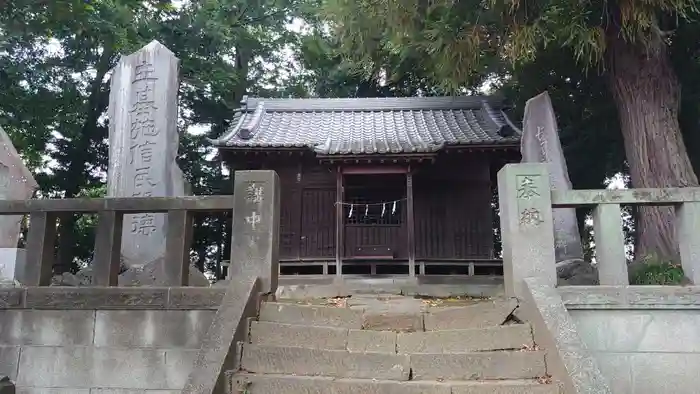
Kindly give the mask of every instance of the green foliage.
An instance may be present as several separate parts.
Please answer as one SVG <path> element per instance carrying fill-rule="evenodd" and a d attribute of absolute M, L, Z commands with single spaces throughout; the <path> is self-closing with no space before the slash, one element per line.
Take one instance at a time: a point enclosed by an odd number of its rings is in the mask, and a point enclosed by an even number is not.
<path fill-rule="evenodd" d="M 535 61 L 542 51 L 550 48 L 563 49 L 584 69 L 604 67 L 609 38 L 617 35 L 632 45 L 648 46 L 660 40 L 667 40 L 668 32 L 684 21 L 694 19 L 698 10 L 695 0 L 621 0 L 604 2 L 563 0 L 557 1 L 539 0 L 326 0 L 323 9 L 341 41 L 345 52 L 355 61 L 369 68 L 388 53 L 407 58 L 418 59 L 433 81 L 455 91 L 473 84 L 500 67 L 504 60 L 516 66 Z"/>
<path fill-rule="evenodd" d="M 572 182 L 576 188 L 600 188 L 605 177 L 627 169 L 616 109 L 608 91 L 608 75 L 594 71 L 605 65 L 606 41 L 617 27 L 628 42 L 641 44 L 662 38 L 668 47 L 682 86 L 680 124 L 696 170 L 700 167 L 700 134 L 696 133 L 700 109 L 700 24 L 695 22 L 695 0 L 640 0 L 595 2 L 528 0 L 257 0 L 194 0 L 182 3 L 163 0 L 62 0 L 54 1 L 8 0 L 0 10 L 0 121 L 31 169 L 51 169 L 37 174 L 41 197 L 103 196 L 107 161 L 107 122 L 105 115 L 109 91 L 108 76 L 120 56 L 134 51 L 156 38 L 181 58 L 180 115 L 181 146 L 178 161 L 196 195 L 231 194 L 232 185 L 216 152 L 203 139 L 224 133 L 243 94 L 271 97 L 381 97 L 472 93 L 486 79 L 514 104 L 512 119 L 520 119 L 525 100 L 547 89 L 555 106 Z M 200 267 L 218 271 L 218 263 L 228 255 L 230 216 L 196 217 L 193 254 Z M 88 215 L 61 220 L 61 270 L 90 263 L 93 246 L 95 218 Z M 295 18 L 303 18 L 309 25 L 300 33 L 291 32 L 286 26 Z M 186 131 L 198 125 L 202 132 L 194 136 Z"/>
<path fill-rule="evenodd" d="M 661 260 L 654 256 L 648 256 L 643 263 L 633 269 L 631 273 L 630 284 L 635 285 L 680 285 L 687 284 L 688 282 L 680 265 L 672 262 Z"/>
<path fill-rule="evenodd" d="M 37 177 L 43 197 L 71 197 L 104 195 L 104 174 L 107 169 L 107 121 L 105 117 L 109 94 L 109 73 L 121 55 L 134 52 L 155 38 L 168 47 L 181 59 L 180 116 L 179 126 L 182 133 L 179 162 L 195 193 L 202 195 L 232 192 L 218 158 L 204 142 L 205 135 L 190 135 L 185 132 L 195 124 L 211 137 L 223 134 L 244 93 L 257 91 L 265 84 L 268 92 L 278 89 L 288 68 L 278 54 L 292 39 L 285 27 L 296 8 L 295 0 L 263 0 L 252 3 L 241 0 L 199 0 L 181 3 L 164 0 L 62 0 L 50 2 L 22 0 L 8 0 L 0 10 L 0 124 L 9 134 L 30 168 L 43 170 Z M 74 270 L 91 260 L 95 218 L 89 215 L 62 217 L 59 232 L 59 271 Z M 200 265 L 217 265 L 225 255 L 227 239 L 224 230 L 226 218 L 202 218 L 196 220 L 194 253 Z"/>

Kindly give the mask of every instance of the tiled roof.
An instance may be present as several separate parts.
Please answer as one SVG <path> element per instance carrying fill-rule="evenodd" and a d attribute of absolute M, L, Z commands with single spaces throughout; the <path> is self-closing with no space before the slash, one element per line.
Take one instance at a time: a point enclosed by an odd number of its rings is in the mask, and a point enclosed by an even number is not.
<path fill-rule="evenodd" d="M 209 142 L 223 148 L 309 148 L 319 154 L 330 155 L 405 153 L 424 153 L 436 151 L 447 145 L 518 145 L 521 133 L 503 112 L 501 104 L 490 97 L 476 97 L 383 98 L 333 99 L 244 99 L 244 107 L 237 113 L 231 128 L 223 137 Z"/>

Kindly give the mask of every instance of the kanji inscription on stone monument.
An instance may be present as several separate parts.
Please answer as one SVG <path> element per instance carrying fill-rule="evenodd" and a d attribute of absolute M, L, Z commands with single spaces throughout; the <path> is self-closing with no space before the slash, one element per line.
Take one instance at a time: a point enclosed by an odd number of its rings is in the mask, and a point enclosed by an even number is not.
<path fill-rule="evenodd" d="M 548 159 L 548 145 L 546 137 L 544 133 L 545 132 L 545 128 L 541 126 L 537 126 L 536 138 L 539 142 L 540 143 L 541 153 L 544 160 L 545 161 L 549 160 Z"/>
<path fill-rule="evenodd" d="M 152 165 L 154 138 L 160 133 L 156 125 L 155 116 L 156 105 L 155 100 L 157 78 L 153 76 L 154 72 L 154 67 L 147 55 L 143 54 L 134 71 L 134 77 L 132 84 L 134 95 L 130 112 L 130 163 L 135 165 L 132 197 L 148 197 L 153 195 L 153 191 L 158 184 L 152 176 Z M 131 233 L 138 235 L 149 236 L 155 232 L 156 228 L 155 214 L 150 213 L 142 213 L 131 216 Z"/>
<path fill-rule="evenodd" d="M 247 201 L 258 204 L 262 202 L 264 197 L 263 186 L 254 182 L 251 182 L 246 189 L 246 197 Z"/>
<path fill-rule="evenodd" d="M 569 177 L 566 162 L 560 140 L 556 115 L 552 106 L 551 100 L 547 92 L 543 93 L 528 100 L 525 106 L 523 122 L 523 132 L 521 140 L 522 163 L 542 163 L 548 166 L 548 177 L 547 182 L 542 182 L 540 189 L 543 195 L 551 190 L 571 190 L 572 186 Z M 558 207 L 552 211 L 556 254 L 556 262 L 583 261 L 583 249 L 579 232 L 575 209 Z M 543 207 L 539 205 L 538 209 L 543 212 Z M 518 212 L 522 212 L 521 208 Z"/>
<path fill-rule="evenodd" d="M 251 225 L 252 229 L 255 230 L 256 226 L 261 222 L 261 217 L 257 212 L 253 211 L 251 215 L 246 217 L 245 219 L 248 224 Z"/>
<path fill-rule="evenodd" d="M 109 144 L 108 197 L 168 197 L 185 195 L 185 183 L 176 161 L 180 135 L 178 131 L 178 86 L 179 62 L 173 53 L 157 41 L 153 41 L 136 52 L 122 57 L 112 73 L 109 109 Z M 162 264 L 166 249 L 166 231 L 167 221 L 165 213 L 129 213 L 124 215 L 121 248 L 124 265 L 128 267 L 142 267 L 147 264 Z"/>
<path fill-rule="evenodd" d="M 538 184 L 540 175 L 517 175 L 516 180 L 517 185 L 516 187 L 519 212 L 519 225 L 525 227 L 537 226 L 543 222 L 542 215 L 540 211 L 532 205 L 537 205 L 533 200 L 541 197 Z"/>
<path fill-rule="evenodd" d="M 537 186 L 535 182 L 538 176 L 529 176 L 518 176 L 517 179 L 518 185 L 517 189 L 518 195 L 516 196 L 520 199 L 524 199 L 528 200 L 532 198 L 540 196 Z"/>
<path fill-rule="evenodd" d="M 272 294 L 276 290 L 279 270 L 279 234 L 280 192 L 279 179 L 275 171 L 265 170 L 254 171 L 236 171 L 234 178 L 234 201 L 232 233 L 231 264 L 229 268 L 230 274 L 234 276 L 256 276 L 261 278 L 263 292 Z"/>
<path fill-rule="evenodd" d="M 535 208 L 527 208 L 520 212 L 520 217 L 519 222 L 521 226 L 537 226 L 544 222 L 543 221 L 542 216 L 539 210 Z"/>

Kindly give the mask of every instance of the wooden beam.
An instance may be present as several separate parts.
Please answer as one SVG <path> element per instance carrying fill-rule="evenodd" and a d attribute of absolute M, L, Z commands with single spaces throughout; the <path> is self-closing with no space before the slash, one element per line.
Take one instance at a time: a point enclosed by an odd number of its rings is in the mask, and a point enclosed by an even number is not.
<path fill-rule="evenodd" d="M 413 277 L 415 274 L 415 229 L 414 210 L 413 187 L 413 175 L 410 170 L 406 174 L 407 202 L 407 237 L 409 268 L 409 275 Z"/>
<path fill-rule="evenodd" d="M 121 262 L 121 242 L 123 227 L 123 215 L 114 211 L 104 211 L 99 214 L 98 220 L 93 262 L 94 275 L 92 284 L 96 286 L 118 286 L 118 278 Z"/>
<path fill-rule="evenodd" d="M 409 170 L 409 166 L 385 165 L 355 165 L 355 166 L 342 167 L 342 173 L 346 175 L 351 175 L 360 174 L 364 175 L 383 174 L 406 174 Z"/>
<path fill-rule="evenodd" d="M 344 216 L 343 201 L 344 197 L 343 176 L 342 168 L 338 165 L 336 175 L 336 276 L 342 276 L 342 260 L 344 253 Z"/>
<path fill-rule="evenodd" d="M 57 214 L 46 212 L 38 212 L 30 214 L 25 271 L 25 286 L 49 286 L 51 282 L 54 256 L 54 251 L 56 232 Z"/>

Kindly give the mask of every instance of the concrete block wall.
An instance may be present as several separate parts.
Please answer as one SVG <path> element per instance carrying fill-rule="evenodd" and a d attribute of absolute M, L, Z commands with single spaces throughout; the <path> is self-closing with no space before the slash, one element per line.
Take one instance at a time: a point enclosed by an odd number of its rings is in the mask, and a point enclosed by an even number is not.
<path fill-rule="evenodd" d="M 608 378 L 615 394 L 663 394 L 668 393 L 691 394 L 700 392 L 697 379 L 700 368 L 700 310 L 631 309 L 582 310 L 568 309 L 576 325 L 580 336 Z"/>
<path fill-rule="evenodd" d="M 19 394 L 171 394 L 180 392 L 192 367 L 194 359 L 216 311 L 211 309 L 185 310 L 134 310 L 68 309 L 40 310 L 36 309 L 0 309 L 0 374 L 6 374 L 16 381 Z"/>

